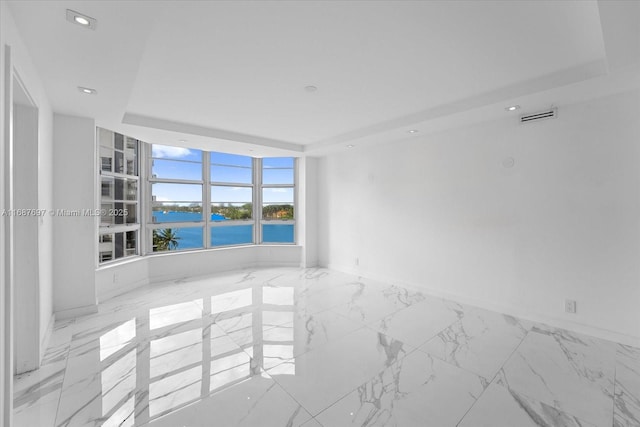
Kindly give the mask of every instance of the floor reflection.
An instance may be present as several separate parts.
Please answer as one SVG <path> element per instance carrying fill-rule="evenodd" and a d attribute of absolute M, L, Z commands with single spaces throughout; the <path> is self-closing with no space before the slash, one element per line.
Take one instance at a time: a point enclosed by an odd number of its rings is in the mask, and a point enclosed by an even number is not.
<path fill-rule="evenodd" d="M 151 308 L 146 313 L 127 320 L 99 337 L 102 401 L 102 426 L 129 426 L 145 424 L 218 392 L 261 374 L 267 369 L 294 357 L 294 288 L 255 286 L 174 304 Z M 295 363 L 291 361 L 283 371 L 287 374 L 295 374 Z"/>

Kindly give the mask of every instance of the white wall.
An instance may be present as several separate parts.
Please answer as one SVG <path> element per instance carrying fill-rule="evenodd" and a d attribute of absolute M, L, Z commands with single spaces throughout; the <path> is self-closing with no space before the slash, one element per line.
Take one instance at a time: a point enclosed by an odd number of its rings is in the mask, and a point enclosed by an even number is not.
<path fill-rule="evenodd" d="M 40 307 L 41 357 L 43 357 L 48 345 L 48 340 L 52 332 L 55 319 L 53 307 L 53 253 L 54 249 L 53 236 L 53 218 L 49 216 L 40 216 L 39 221 L 39 270 L 40 292 Z M 38 179 L 38 204 L 41 209 L 50 209 L 53 205 L 53 113 L 48 101 L 37 101 L 39 110 Z M 37 100 L 45 96 L 43 92 Z"/>
<path fill-rule="evenodd" d="M 54 310 L 58 318 L 71 317 L 96 311 L 96 297 L 95 276 L 97 231 L 95 218 L 90 216 L 69 216 L 55 215 L 54 220 L 54 265 L 53 269 L 54 285 Z M 54 114 L 54 133 L 53 208 L 67 210 L 94 209 L 96 204 L 96 184 L 95 123 L 93 119 L 83 118 L 59 114 Z"/>
<path fill-rule="evenodd" d="M 34 215 L 30 216 L 14 216 L 12 225 L 13 231 L 12 244 L 13 258 L 14 330 L 14 368 L 16 375 L 39 368 L 42 351 L 40 347 L 40 320 L 39 303 L 40 299 L 39 272 L 39 252 L 38 229 L 39 217 Z M 38 111 L 33 105 L 23 105 L 13 102 L 13 129 L 12 133 L 13 147 L 13 206 L 18 209 L 38 209 Z M 13 89 L 14 101 L 18 98 L 15 94 L 22 90 L 18 82 L 14 80 Z M 26 95 L 22 92 L 22 98 L 27 102 Z"/>
<path fill-rule="evenodd" d="M 15 73 L 21 80 L 38 108 L 38 182 L 39 192 L 38 208 L 49 209 L 52 203 L 52 142 L 53 138 L 52 123 L 52 109 L 37 71 L 20 36 L 6 2 L 0 2 L 0 85 L 2 85 L 2 99 L 0 103 L 0 152 L 4 159 L 9 141 L 9 111 L 6 107 L 11 104 L 10 95 L 5 89 L 5 80 L 12 78 L 11 73 Z M 52 323 L 52 244 L 53 234 L 52 219 L 44 217 L 39 223 L 38 237 L 39 241 L 39 250 L 40 290 L 39 294 L 40 326 L 39 334 L 42 349 L 46 348 L 48 340 L 48 328 Z M 2 329 L 2 336 L 0 364 L 0 381 L 2 388 L 0 395 L 0 418 L 7 424 L 11 413 L 5 405 L 11 400 L 11 393 L 4 393 L 12 388 L 10 377 L 12 370 L 9 365 L 7 344 L 6 340 L 8 336 L 4 320 L 0 322 Z M 0 208 L 5 208 L 5 180 L 8 172 L 3 161 L 0 165 Z M 9 314 L 5 299 L 7 289 L 4 274 L 0 278 L 0 293 L 3 315 Z M 4 248 L 0 248 L 0 271 L 6 271 Z M 6 241 L 7 236 L 3 221 L 0 225 L 0 241 Z M 5 58 L 6 46 L 10 46 L 11 56 L 9 61 Z"/>
<path fill-rule="evenodd" d="M 313 157 L 299 158 L 298 179 L 298 199 L 297 214 L 298 240 L 299 244 L 303 246 L 302 263 L 302 267 L 316 267 L 318 262 L 317 243 L 318 210 L 317 201 L 318 196 L 317 189 L 317 177 L 318 159 Z"/>
<path fill-rule="evenodd" d="M 99 303 L 117 295 L 119 295 L 149 283 L 148 274 L 148 265 L 146 257 L 140 257 L 133 259 L 105 266 L 96 269 L 95 274 L 96 296 Z"/>
<path fill-rule="evenodd" d="M 359 148 L 322 158 L 319 167 L 320 218 L 319 237 L 320 264 L 334 268 L 401 282 L 435 293 L 521 316 L 636 344 L 640 343 L 640 163 L 640 93 L 636 90 L 584 103 L 559 107 L 559 118 L 521 126 L 515 117 L 431 135 L 427 135 L 370 148 Z M 564 314 L 564 298 L 577 300 L 577 314 Z M 501 163 L 510 156 L 516 160 L 513 168 L 505 168 Z"/>
<path fill-rule="evenodd" d="M 234 247 L 208 250 L 156 255 L 147 257 L 148 267 L 148 276 L 150 283 L 172 280 L 189 277 L 195 277 L 244 268 L 271 266 L 282 266 L 299 267 L 301 260 L 301 247 L 292 245 L 288 246 L 250 245 L 252 246 Z"/>
<path fill-rule="evenodd" d="M 192 277 L 204 276 L 222 272 L 246 268 L 274 267 L 278 266 L 289 267 L 297 267 L 301 265 L 302 249 L 300 245 L 284 245 L 278 246 L 268 245 L 248 246 L 226 248 L 197 251 L 177 252 L 136 258 L 98 268 L 95 272 L 97 296 L 99 302 L 147 284 Z"/>

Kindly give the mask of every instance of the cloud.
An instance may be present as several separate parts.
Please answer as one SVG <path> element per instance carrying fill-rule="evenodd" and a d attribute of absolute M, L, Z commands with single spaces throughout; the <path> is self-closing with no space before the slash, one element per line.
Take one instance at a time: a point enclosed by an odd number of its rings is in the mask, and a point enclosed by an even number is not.
<path fill-rule="evenodd" d="M 287 188 L 273 188 L 269 190 L 274 193 L 287 193 L 291 191 L 291 189 Z"/>
<path fill-rule="evenodd" d="M 152 149 L 152 156 L 156 158 L 180 158 L 190 156 L 191 152 L 188 148 L 158 145 L 153 144 Z"/>

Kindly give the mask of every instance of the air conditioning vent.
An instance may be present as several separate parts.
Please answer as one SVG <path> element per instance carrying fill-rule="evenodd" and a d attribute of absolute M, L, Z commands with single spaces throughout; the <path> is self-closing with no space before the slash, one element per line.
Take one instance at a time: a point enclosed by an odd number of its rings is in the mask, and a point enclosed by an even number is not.
<path fill-rule="evenodd" d="M 547 119 L 557 118 L 557 108 L 552 108 L 552 109 L 532 114 L 524 115 L 520 117 L 520 123 L 526 123 L 539 121 Z"/>

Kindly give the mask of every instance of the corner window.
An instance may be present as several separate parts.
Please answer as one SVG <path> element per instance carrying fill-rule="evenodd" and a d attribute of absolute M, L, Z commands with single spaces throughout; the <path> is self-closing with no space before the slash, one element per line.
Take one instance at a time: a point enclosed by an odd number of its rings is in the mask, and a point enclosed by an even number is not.
<path fill-rule="evenodd" d="M 139 141 L 121 134 L 98 128 L 97 133 L 100 175 L 99 179 L 100 191 L 100 219 L 98 237 L 98 261 L 102 263 L 139 254 L 139 234 L 140 230 L 139 215 L 139 170 L 138 159 Z"/>
<path fill-rule="evenodd" d="M 211 152 L 188 148 L 145 143 L 118 133 L 98 128 L 99 163 L 100 177 L 99 189 L 101 214 L 98 235 L 99 259 L 100 263 L 140 254 L 258 244 L 294 244 L 296 217 L 296 162 L 294 158 L 259 158 L 219 152 Z"/>

